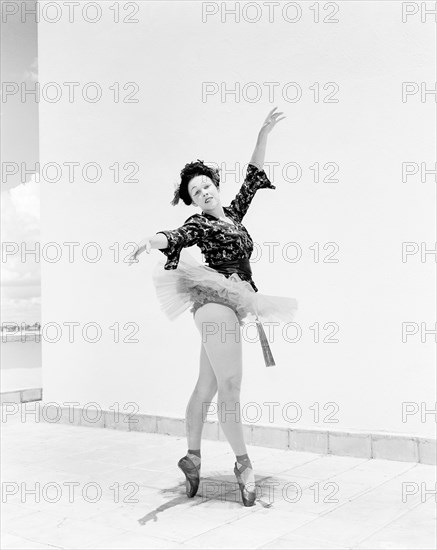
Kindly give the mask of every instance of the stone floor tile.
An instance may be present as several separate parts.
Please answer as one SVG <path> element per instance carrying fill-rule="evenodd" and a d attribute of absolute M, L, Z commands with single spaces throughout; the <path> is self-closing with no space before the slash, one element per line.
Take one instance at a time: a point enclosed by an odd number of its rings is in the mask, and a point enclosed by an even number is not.
<path fill-rule="evenodd" d="M 84 546 L 83 548 L 95 550 L 144 550 L 149 549 L 153 550 L 172 549 L 179 549 L 184 548 L 180 543 L 148 536 L 143 532 L 131 532 L 127 531 L 115 537 L 105 538 L 89 546 Z"/>
<path fill-rule="evenodd" d="M 435 466 L 377 459 L 371 460 L 277 449 L 248 445 L 248 453 L 255 467 L 258 498 L 254 507 L 244 508 L 233 470 L 235 456 L 227 442 L 202 440 L 202 476 L 198 494 L 192 499 L 186 498 L 184 477 L 176 462 L 188 450 L 185 437 L 54 423 L 15 420 L 2 426 L 2 481 L 21 488 L 15 495 L 9 495 L 2 509 L 5 548 L 121 548 L 288 548 L 292 549 L 373 548 L 428 548 L 435 531 L 431 496 L 424 497 L 424 492 L 434 489 Z M 21 483 L 30 491 L 38 482 L 46 492 L 38 503 L 31 494 L 22 502 Z M 102 491 L 96 503 L 89 503 L 81 492 L 90 483 L 89 495 L 94 496 L 92 489 Z M 48 491 L 57 485 L 63 489 L 59 502 L 50 502 Z M 69 503 L 67 485 L 77 483 L 74 502 Z M 401 499 L 404 488 L 409 487 L 408 498 Z"/>
<path fill-rule="evenodd" d="M 276 539 L 258 548 L 272 550 L 276 549 L 281 550 L 340 550 L 347 549 L 347 547 L 336 544 L 330 544 L 320 540 L 305 538 L 291 534 Z"/>
<path fill-rule="evenodd" d="M 409 511 L 379 530 L 356 546 L 359 550 L 389 549 L 430 550 L 434 550 L 436 547 L 437 534 L 436 529 L 436 509 L 435 502 L 431 502 L 424 504 L 421 503 Z"/>
<path fill-rule="evenodd" d="M 293 529 L 298 527 L 312 520 L 314 517 L 306 514 L 292 513 L 283 513 L 273 509 L 263 508 L 251 507 L 252 512 L 248 515 L 240 519 L 208 531 L 203 534 L 185 541 L 183 547 L 190 548 L 208 548 L 212 549 L 225 548 L 247 549 L 252 548 L 258 548 L 275 537 L 279 537 Z"/>
<path fill-rule="evenodd" d="M 60 518 L 48 513 L 37 512 L 36 514 L 27 515 L 24 522 L 22 518 L 17 517 L 9 522 L 6 532 L 13 535 L 33 540 L 42 544 L 55 545 L 63 548 L 74 549 L 80 548 L 84 545 L 89 544 L 106 536 L 115 536 L 122 533 L 122 530 L 113 527 L 109 527 L 78 520 L 73 520 L 65 517 Z"/>
<path fill-rule="evenodd" d="M 2 550 L 55 550 L 62 547 L 56 546 L 43 544 L 27 539 L 17 536 L 1 532 L 1 546 Z"/>
<path fill-rule="evenodd" d="M 312 479 L 322 480 L 327 479 L 340 474 L 357 467 L 367 462 L 369 459 L 344 456 L 324 455 L 319 455 L 318 458 L 306 462 L 293 468 L 293 472 L 302 477 L 308 477 Z"/>

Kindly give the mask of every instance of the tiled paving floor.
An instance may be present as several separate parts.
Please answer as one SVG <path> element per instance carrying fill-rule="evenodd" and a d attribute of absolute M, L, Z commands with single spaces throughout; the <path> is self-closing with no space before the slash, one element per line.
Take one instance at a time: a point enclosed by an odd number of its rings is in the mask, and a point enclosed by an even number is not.
<path fill-rule="evenodd" d="M 202 482 L 198 495 L 192 499 L 185 497 L 184 478 L 175 463 L 187 451 L 185 438 L 135 432 L 34 422 L 30 417 L 23 423 L 17 414 L 2 424 L 2 549 L 51 549 L 55 548 L 84 549 L 238 548 L 293 549 L 436 549 L 435 514 L 435 467 L 413 463 L 321 455 L 248 446 L 248 451 L 254 465 L 259 493 L 256 506 L 249 508 L 242 507 L 239 490 L 233 472 L 234 457 L 227 443 L 205 440 L 202 444 Z"/>

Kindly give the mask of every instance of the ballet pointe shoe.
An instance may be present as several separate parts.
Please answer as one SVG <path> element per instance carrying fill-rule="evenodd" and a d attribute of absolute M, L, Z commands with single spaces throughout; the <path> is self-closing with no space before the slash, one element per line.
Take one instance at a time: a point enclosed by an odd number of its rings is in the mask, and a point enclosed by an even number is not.
<path fill-rule="evenodd" d="M 240 474 L 249 467 L 245 465 L 241 465 L 240 469 L 238 469 L 237 462 L 235 462 L 234 473 L 237 479 L 241 493 L 242 498 L 244 506 L 249 507 L 255 505 L 256 494 L 256 490 L 252 491 L 248 490 Z"/>
<path fill-rule="evenodd" d="M 182 471 L 186 478 L 186 493 L 189 498 L 193 498 L 197 493 L 200 481 L 200 469 L 201 465 L 196 466 L 192 460 L 187 456 L 183 456 L 178 462 L 178 466 Z"/>

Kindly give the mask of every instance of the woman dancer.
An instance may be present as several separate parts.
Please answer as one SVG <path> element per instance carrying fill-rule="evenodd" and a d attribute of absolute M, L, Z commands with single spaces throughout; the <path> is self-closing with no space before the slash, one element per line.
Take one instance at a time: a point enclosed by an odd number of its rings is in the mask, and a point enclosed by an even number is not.
<path fill-rule="evenodd" d="M 260 130 L 255 149 L 247 169 L 246 177 L 237 195 L 228 208 L 221 205 L 219 190 L 219 171 L 199 161 L 187 164 L 181 172 L 181 181 L 176 189 L 171 204 L 176 205 L 181 198 L 185 204 L 199 207 L 201 212 L 191 216 L 177 229 L 160 231 L 140 242 L 138 249 L 130 258 L 130 264 L 137 261 L 137 256 L 145 250 L 148 254 L 152 248 L 159 249 L 168 260 L 160 259 L 153 272 L 153 278 L 161 307 L 170 319 L 174 319 L 190 306 L 196 326 L 201 335 L 200 368 L 197 382 L 186 409 L 186 421 L 188 453 L 178 461 L 178 466 L 186 476 L 186 496 L 195 497 L 199 486 L 201 462 L 201 435 L 207 412 L 204 405 L 209 405 L 218 391 L 218 414 L 220 425 L 236 456 L 234 471 L 239 485 L 244 506 L 254 506 L 256 497 L 255 478 L 252 464 L 247 453 L 239 411 L 242 376 L 242 339 L 236 336 L 236 331 L 250 317 L 289 321 L 294 318 L 297 302 L 292 298 L 260 294 L 253 280 L 249 260 L 253 250 L 253 241 L 241 222 L 257 190 L 261 188 L 277 189 L 268 179 L 263 169 L 267 137 L 276 124 L 285 117 L 276 107 L 269 112 Z M 180 257 L 182 248 L 198 244 L 209 266 L 199 263 L 185 251 L 185 258 Z M 213 325 L 221 330 L 204 330 Z M 237 411 L 235 413 L 226 415 L 226 411 Z M 265 338 L 264 345 L 269 349 Z"/>

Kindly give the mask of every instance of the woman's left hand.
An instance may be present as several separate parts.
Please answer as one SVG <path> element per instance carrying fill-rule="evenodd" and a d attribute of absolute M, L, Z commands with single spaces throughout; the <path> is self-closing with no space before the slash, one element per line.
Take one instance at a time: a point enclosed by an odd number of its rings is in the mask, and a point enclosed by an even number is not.
<path fill-rule="evenodd" d="M 274 107 L 269 113 L 262 126 L 260 132 L 260 134 L 268 134 L 281 119 L 282 121 L 285 117 L 286 119 L 285 115 L 282 117 L 279 116 L 284 114 L 282 113 L 284 112 L 274 112 L 277 108 L 278 107 Z"/>

